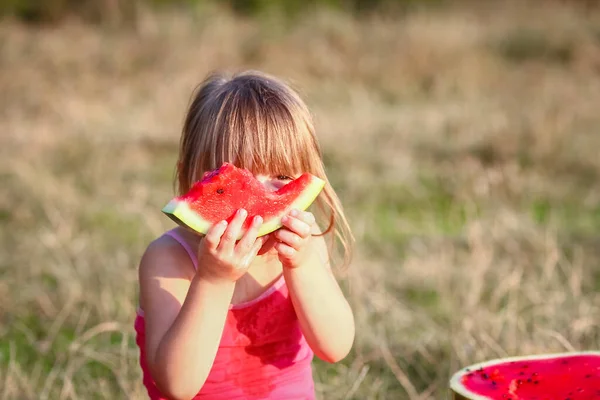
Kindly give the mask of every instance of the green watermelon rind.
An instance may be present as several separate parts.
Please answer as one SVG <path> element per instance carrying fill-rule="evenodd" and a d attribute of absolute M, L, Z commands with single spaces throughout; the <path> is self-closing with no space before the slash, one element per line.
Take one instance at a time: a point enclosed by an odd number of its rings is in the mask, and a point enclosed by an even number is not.
<path fill-rule="evenodd" d="M 462 384 L 461 380 L 463 376 L 480 368 L 483 368 L 498 364 L 502 364 L 510 362 L 530 361 L 577 356 L 582 355 L 595 355 L 600 357 L 600 351 L 575 351 L 571 352 L 553 353 L 511 357 L 494 359 L 479 363 L 464 367 L 453 375 L 450 380 L 450 400 L 493 400 L 491 397 L 477 394 L 471 392 Z"/>
<path fill-rule="evenodd" d="M 211 226 L 211 223 L 201 218 L 189 207 L 187 202 L 173 199 L 161 210 L 165 214 L 179 225 L 189 228 L 199 233 L 205 234 Z"/>
<path fill-rule="evenodd" d="M 286 215 L 293 209 L 304 211 L 313 203 L 322 190 L 325 185 L 325 181 L 312 175 L 310 182 L 295 200 L 279 214 L 270 218 L 261 225 L 257 237 L 261 237 L 278 229 L 282 226 L 282 218 Z M 206 234 L 214 222 L 208 221 L 202 218 L 188 206 L 187 202 L 176 199 L 172 199 L 167 205 L 163 207 L 162 212 L 178 224 L 191 229 L 200 234 Z M 239 240 L 245 232 L 241 232 L 236 239 Z"/>

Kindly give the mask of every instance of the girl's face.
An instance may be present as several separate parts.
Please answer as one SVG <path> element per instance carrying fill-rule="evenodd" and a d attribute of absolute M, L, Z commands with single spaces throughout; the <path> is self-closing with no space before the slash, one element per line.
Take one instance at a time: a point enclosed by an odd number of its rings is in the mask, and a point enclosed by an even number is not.
<path fill-rule="evenodd" d="M 267 190 L 272 191 L 276 191 L 288 183 L 295 178 L 294 176 L 282 175 L 269 175 L 259 174 L 255 175 L 256 179 L 260 181 Z"/>
<path fill-rule="evenodd" d="M 260 181 L 267 190 L 272 191 L 276 191 L 287 184 L 297 176 L 292 176 L 277 174 L 275 175 L 255 174 L 256 179 Z M 263 255 L 268 254 L 275 255 L 278 253 L 274 248 L 274 246 L 277 241 L 274 235 L 270 234 L 267 241 L 262 247 L 258 253 L 258 255 Z"/>

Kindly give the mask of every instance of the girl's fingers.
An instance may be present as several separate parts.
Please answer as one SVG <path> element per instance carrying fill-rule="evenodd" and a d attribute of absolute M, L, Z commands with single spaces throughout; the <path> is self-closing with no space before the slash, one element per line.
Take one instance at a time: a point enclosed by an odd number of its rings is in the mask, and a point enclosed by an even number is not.
<path fill-rule="evenodd" d="M 208 250 L 215 250 L 219 245 L 222 236 L 226 229 L 228 225 L 227 221 L 223 220 L 212 226 L 208 231 L 203 240 Z"/>
<path fill-rule="evenodd" d="M 294 217 L 304 222 L 309 225 L 313 225 L 316 221 L 315 217 L 314 216 L 311 212 L 301 211 L 296 209 L 292 209 L 290 213 L 290 216 Z"/>
<path fill-rule="evenodd" d="M 240 261 L 239 265 L 244 268 L 248 268 L 254 259 L 257 255 L 261 248 L 268 239 L 268 236 L 263 236 L 254 240 L 249 249 L 240 254 L 239 253 Z"/>
<path fill-rule="evenodd" d="M 251 225 L 242 238 L 236 246 L 236 249 L 242 252 L 245 252 L 251 249 L 252 245 L 256 242 L 257 238 L 258 231 L 263 221 L 261 216 L 255 216 L 252 221 Z"/>
<path fill-rule="evenodd" d="M 291 258 L 296 254 L 296 250 L 285 243 L 281 242 L 278 242 L 275 246 L 275 248 L 278 252 L 281 256 L 282 255 L 287 258 Z"/>
<path fill-rule="evenodd" d="M 307 223 L 297 218 L 298 217 L 289 216 L 285 216 L 282 220 L 282 224 L 287 228 L 295 233 L 302 238 L 305 238 L 309 236 L 311 231 L 311 226 Z"/>
<path fill-rule="evenodd" d="M 231 252 L 234 248 L 242 226 L 247 216 L 247 212 L 243 209 L 239 209 L 223 234 L 219 247 L 219 251 Z"/>
<path fill-rule="evenodd" d="M 296 250 L 300 250 L 300 246 L 302 242 L 303 238 L 294 232 L 286 229 L 281 229 L 275 232 L 276 237 L 279 241 Z"/>
<path fill-rule="evenodd" d="M 255 257 L 267 241 L 271 239 L 267 236 L 263 236 L 258 238 L 254 241 L 254 242 L 249 252 L 252 256 L 253 257 Z"/>
<path fill-rule="evenodd" d="M 299 219 L 300 219 L 309 225 L 312 225 L 316 223 L 316 220 L 313 213 L 304 211 L 305 212 L 301 212 L 300 215 Z"/>

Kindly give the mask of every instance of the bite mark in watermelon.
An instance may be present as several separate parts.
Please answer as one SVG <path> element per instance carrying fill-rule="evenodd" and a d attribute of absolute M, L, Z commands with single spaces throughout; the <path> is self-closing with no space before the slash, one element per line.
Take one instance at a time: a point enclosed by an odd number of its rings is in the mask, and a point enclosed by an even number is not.
<path fill-rule="evenodd" d="M 274 231 L 282 226 L 282 217 L 288 214 L 292 209 L 305 210 L 312 204 L 324 187 L 325 181 L 309 173 L 305 173 L 290 182 L 276 191 L 270 191 L 246 169 L 238 168 L 229 163 L 224 163 L 219 169 L 205 173 L 202 179 L 194 184 L 188 192 L 171 200 L 162 210 L 168 216 L 181 226 L 187 227 L 201 234 L 206 234 L 210 227 L 222 220 L 231 221 L 238 209 L 244 208 L 248 214 L 238 239 L 242 236 L 249 226 L 254 216 L 259 215 L 263 218 L 263 223 L 257 235 L 262 236 Z"/>
<path fill-rule="evenodd" d="M 590 351 L 539 355 L 507 358 L 489 361 L 464 368 L 453 375 L 450 381 L 450 387 L 454 400 L 567 400 L 585 400 L 600 399 L 600 352 L 594 352 Z"/>

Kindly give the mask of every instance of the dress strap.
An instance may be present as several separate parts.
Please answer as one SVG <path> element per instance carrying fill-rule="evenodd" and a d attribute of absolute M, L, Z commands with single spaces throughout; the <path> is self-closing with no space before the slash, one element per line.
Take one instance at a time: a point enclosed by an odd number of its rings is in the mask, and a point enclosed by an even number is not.
<path fill-rule="evenodd" d="M 186 251 L 190 257 L 193 263 L 195 271 L 196 270 L 197 270 L 198 265 L 197 264 L 197 257 L 196 252 L 194 252 L 188 243 L 183 239 L 181 235 L 174 230 L 170 230 L 165 233 L 166 235 L 170 236 L 180 244 Z"/>

